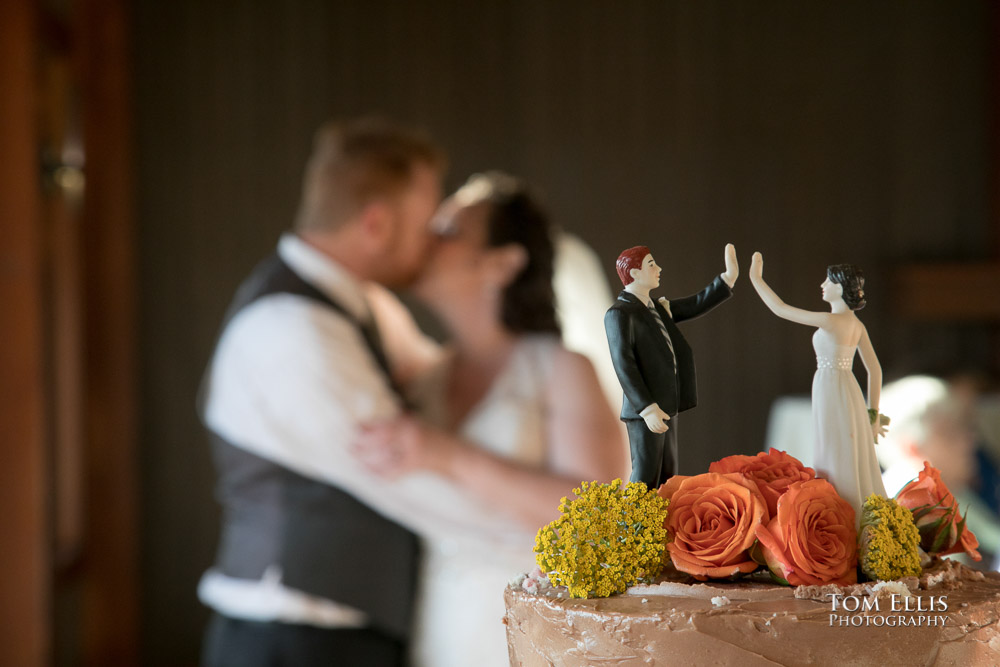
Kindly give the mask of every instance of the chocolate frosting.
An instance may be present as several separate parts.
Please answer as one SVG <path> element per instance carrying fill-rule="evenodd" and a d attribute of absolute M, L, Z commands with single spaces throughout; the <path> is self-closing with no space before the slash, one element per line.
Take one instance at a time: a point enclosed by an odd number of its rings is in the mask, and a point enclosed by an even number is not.
<path fill-rule="evenodd" d="M 607 598 L 573 599 L 566 596 L 565 589 L 542 585 L 532 594 L 519 582 L 505 589 L 506 618 L 511 664 L 524 666 L 629 665 L 738 666 L 859 665 L 983 666 L 1000 664 L 1000 574 L 975 572 L 951 561 L 936 562 L 921 578 L 902 582 L 906 586 L 879 590 L 872 584 L 790 588 L 758 580 L 693 584 L 667 579 L 653 585 L 633 587 L 623 595 Z M 880 611 L 833 611 L 830 593 L 880 599 Z M 891 611 L 891 593 L 902 599 L 911 590 L 910 608 L 928 611 Z M 944 617 L 934 625 L 908 625 L 920 617 Z M 860 616 L 861 625 L 840 625 L 839 618 Z M 940 610 L 940 596 L 946 596 L 948 610 Z"/>

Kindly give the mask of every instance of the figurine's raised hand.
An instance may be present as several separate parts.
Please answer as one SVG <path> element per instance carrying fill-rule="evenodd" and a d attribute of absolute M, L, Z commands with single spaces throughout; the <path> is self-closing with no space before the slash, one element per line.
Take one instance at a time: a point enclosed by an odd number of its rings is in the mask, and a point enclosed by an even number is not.
<path fill-rule="evenodd" d="M 749 274 L 752 281 L 761 280 L 763 275 L 763 260 L 761 252 L 755 252 L 753 255 Z"/>
<path fill-rule="evenodd" d="M 724 282 L 731 288 L 734 286 L 739 274 L 739 269 L 735 246 L 731 243 L 726 245 L 725 250 L 725 262 L 726 270 L 721 276 Z"/>

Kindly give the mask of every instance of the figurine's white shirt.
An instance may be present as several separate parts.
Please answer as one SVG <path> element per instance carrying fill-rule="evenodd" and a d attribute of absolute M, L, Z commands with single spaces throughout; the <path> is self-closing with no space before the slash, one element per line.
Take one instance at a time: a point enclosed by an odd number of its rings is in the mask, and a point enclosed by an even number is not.
<path fill-rule="evenodd" d="M 370 474 L 348 451 L 360 423 L 395 418 L 402 408 L 357 330 L 344 316 L 312 300 L 295 295 L 279 294 L 261 298 L 238 313 L 223 332 L 206 378 L 205 424 L 231 443 L 300 474 L 340 488 L 383 515 L 427 538 L 465 538 L 497 543 L 518 532 L 513 521 L 430 473 L 413 473 L 391 483 Z M 203 602 L 226 615 L 251 620 L 275 620 L 331 627 L 357 626 L 365 621 L 358 611 L 281 586 L 279 572 L 273 569 L 266 580 L 255 582 L 227 578 L 216 572 L 207 572 L 198 591 Z M 335 262 L 293 235 L 285 235 L 277 246 L 280 257 L 295 271 L 346 308 L 357 320 L 366 321 L 370 316 L 362 283 Z"/>

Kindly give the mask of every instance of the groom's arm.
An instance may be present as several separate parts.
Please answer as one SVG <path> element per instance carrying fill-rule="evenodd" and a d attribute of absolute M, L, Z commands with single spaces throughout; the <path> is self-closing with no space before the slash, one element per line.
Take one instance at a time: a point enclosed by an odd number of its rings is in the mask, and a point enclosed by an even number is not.
<path fill-rule="evenodd" d="M 719 275 L 709 285 L 697 294 L 679 299 L 673 299 L 669 301 L 671 315 L 675 323 L 696 318 L 706 313 L 728 299 L 732 296 L 732 288 Z"/>
<path fill-rule="evenodd" d="M 337 487 L 384 516 L 426 537 L 465 537 L 492 542 L 523 538 L 525 531 L 509 513 L 480 501 L 442 478 L 429 474 L 414 474 L 390 483 L 372 473 L 348 449 L 362 423 L 392 419 L 402 408 L 355 326 L 338 314 L 300 297 L 281 295 L 263 299 L 241 312 L 226 329 L 212 363 L 204 419 L 209 428 L 239 447 L 297 473 Z"/>

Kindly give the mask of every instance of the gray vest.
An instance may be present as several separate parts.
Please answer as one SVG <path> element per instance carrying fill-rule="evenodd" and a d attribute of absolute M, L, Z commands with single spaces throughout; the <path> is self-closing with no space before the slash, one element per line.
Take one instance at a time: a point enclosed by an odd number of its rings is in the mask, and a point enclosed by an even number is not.
<path fill-rule="evenodd" d="M 302 475 L 253 454 L 209 431 L 218 476 L 217 497 L 223 508 L 222 530 L 216 566 L 224 574 L 235 578 L 260 579 L 268 565 L 281 566 L 283 585 L 356 608 L 369 615 L 373 626 L 401 639 L 409 636 L 418 553 L 418 538 L 402 527 L 387 520 L 340 489 Z M 281 293 L 303 296 L 332 309 L 354 322 L 344 308 L 298 276 L 275 254 L 260 264 L 240 287 L 226 315 L 223 327 L 243 308 L 265 296 Z M 387 362 L 374 330 L 357 324 L 373 357 L 390 378 Z"/>

